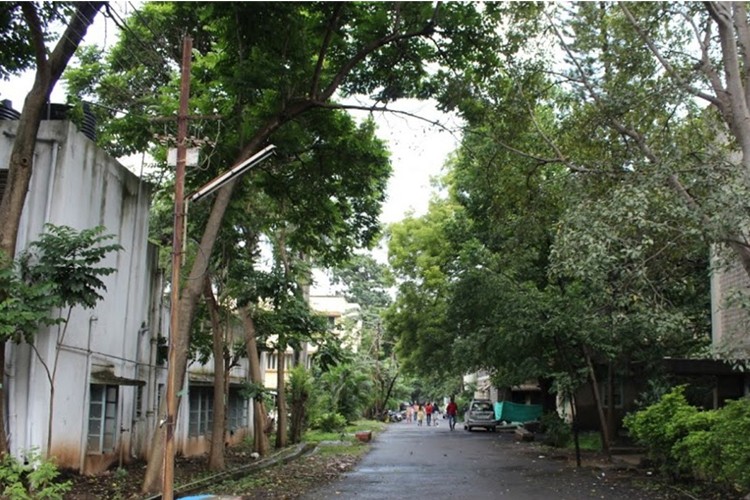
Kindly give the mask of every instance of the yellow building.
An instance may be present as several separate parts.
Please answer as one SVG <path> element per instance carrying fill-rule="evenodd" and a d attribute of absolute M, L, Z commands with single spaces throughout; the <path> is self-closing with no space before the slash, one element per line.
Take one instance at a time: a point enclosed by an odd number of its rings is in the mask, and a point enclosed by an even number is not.
<path fill-rule="evenodd" d="M 341 341 L 343 346 L 351 349 L 356 352 L 360 344 L 362 323 L 360 311 L 361 307 L 357 304 L 348 302 L 344 297 L 332 295 L 310 295 L 309 300 L 310 308 L 318 314 L 327 318 L 329 329 L 334 332 Z M 261 361 L 261 366 L 264 376 L 264 384 L 267 389 L 275 389 L 277 385 L 277 379 L 279 363 L 283 361 L 286 377 L 294 364 L 294 351 L 288 347 L 281 361 L 277 353 L 262 352 Z M 309 369 L 311 357 L 318 347 L 306 344 L 301 355 L 301 360 Z"/>

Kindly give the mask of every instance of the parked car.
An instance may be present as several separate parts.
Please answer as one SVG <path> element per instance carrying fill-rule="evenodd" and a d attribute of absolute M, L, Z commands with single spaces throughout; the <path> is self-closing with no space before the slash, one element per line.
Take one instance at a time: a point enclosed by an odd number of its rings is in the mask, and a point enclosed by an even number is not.
<path fill-rule="evenodd" d="M 484 428 L 488 431 L 495 432 L 497 424 L 495 417 L 494 407 L 492 401 L 485 399 L 475 399 L 470 402 L 467 410 L 464 415 L 464 429 L 470 431 L 476 427 L 480 427 Z"/>

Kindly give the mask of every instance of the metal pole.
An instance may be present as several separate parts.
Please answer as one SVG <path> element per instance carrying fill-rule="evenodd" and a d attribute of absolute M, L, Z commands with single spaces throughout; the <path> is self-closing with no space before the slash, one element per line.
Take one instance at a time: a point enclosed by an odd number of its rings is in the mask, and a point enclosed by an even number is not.
<path fill-rule="evenodd" d="M 180 342 L 179 313 L 180 281 L 180 273 L 182 257 L 182 245 L 184 221 L 184 183 L 186 160 L 186 145 L 189 105 L 190 74 L 192 43 L 191 37 L 185 36 L 183 43 L 182 66 L 177 141 L 177 163 L 175 176 L 174 221 L 172 257 L 171 311 L 166 399 L 167 407 L 163 473 L 162 500 L 173 500 L 174 464 L 174 434 L 178 404 L 176 394 L 177 390 L 176 383 L 177 376 L 176 369 L 177 350 L 185 342 Z"/>

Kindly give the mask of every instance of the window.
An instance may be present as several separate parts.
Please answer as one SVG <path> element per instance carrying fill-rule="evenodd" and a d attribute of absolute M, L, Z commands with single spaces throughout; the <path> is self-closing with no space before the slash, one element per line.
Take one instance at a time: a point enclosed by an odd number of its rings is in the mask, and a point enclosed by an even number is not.
<path fill-rule="evenodd" d="M 614 407 L 617 408 L 621 408 L 623 405 L 623 385 L 622 380 L 616 377 L 613 384 L 613 399 L 615 404 Z M 600 390 L 600 395 L 602 402 L 602 406 L 605 408 L 609 408 L 609 400 L 608 383 L 604 382 L 600 382 L 599 386 Z"/>
<path fill-rule="evenodd" d="M 143 395 L 143 386 L 138 386 L 134 389 L 136 390 L 135 399 L 135 417 L 139 419 L 142 415 Z"/>
<path fill-rule="evenodd" d="M 278 362 L 279 358 L 278 354 L 274 353 L 269 353 L 267 356 L 267 370 L 278 370 Z M 285 370 L 290 370 L 293 366 L 293 354 L 286 353 L 282 357 L 284 364 L 283 366 Z"/>
<path fill-rule="evenodd" d="M 230 388 L 227 415 L 227 431 L 248 427 L 249 423 L 248 406 L 248 400 L 241 397 L 238 389 Z"/>
<path fill-rule="evenodd" d="M 208 387 L 194 386 L 190 388 L 189 395 L 190 407 L 188 431 L 188 435 L 192 437 L 210 434 L 213 415 L 213 387 Z"/>
<path fill-rule="evenodd" d="M 162 401 L 165 396 L 165 384 L 164 384 L 159 383 L 157 387 L 156 399 L 156 412 L 158 413 L 160 410 Z"/>
<path fill-rule="evenodd" d="M 0 168 L 0 198 L 2 197 L 6 188 L 8 175 L 9 171 L 8 169 Z"/>
<path fill-rule="evenodd" d="M 105 453 L 113 451 L 115 447 L 117 424 L 118 394 L 118 386 L 112 385 L 90 384 L 90 402 L 88 427 L 87 452 Z"/>

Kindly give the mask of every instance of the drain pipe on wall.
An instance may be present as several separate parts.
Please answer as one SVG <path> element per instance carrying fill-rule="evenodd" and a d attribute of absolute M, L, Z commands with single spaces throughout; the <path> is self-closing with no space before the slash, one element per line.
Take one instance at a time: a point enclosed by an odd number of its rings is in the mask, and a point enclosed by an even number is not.
<path fill-rule="evenodd" d="M 138 425 L 139 413 L 140 411 L 140 418 L 145 420 L 143 410 L 144 394 L 147 388 L 139 386 L 134 386 L 133 390 L 136 391 L 135 397 L 133 399 L 133 405 L 131 419 L 131 431 L 129 449 L 131 458 L 137 458 L 136 449 L 136 443 L 133 441 L 136 434 L 136 426 Z M 142 342 L 142 337 L 146 334 L 150 332 L 150 328 L 144 320 L 138 330 L 136 351 L 135 378 L 139 380 L 141 375 L 140 369 L 144 363 L 141 362 L 142 352 L 141 346 Z M 140 392 L 141 398 L 137 397 Z M 140 408 L 138 405 L 140 402 Z"/>
<path fill-rule="evenodd" d="M 98 321 L 98 316 L 92 315 L 89 319 L 89 323 L 87 335 L 86 364 L 84 382 L 84 394 L 82 408 L 82 427 L 80 451 L 80 464 L 79 473 L 83 475 L 87 453 L 88 430 L 89 414 L 90 379 L 91 367 L 91 358 L 92 352 L 91 347 L 93 323 Z"/>

